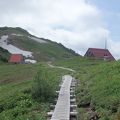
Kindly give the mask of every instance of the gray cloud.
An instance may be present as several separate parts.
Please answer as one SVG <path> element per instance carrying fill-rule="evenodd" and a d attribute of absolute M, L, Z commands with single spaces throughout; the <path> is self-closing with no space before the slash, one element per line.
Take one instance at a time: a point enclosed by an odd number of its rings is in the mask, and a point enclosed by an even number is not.
<path fill-rule="evenodd" d="M 42 37 L 48 38 L 55 41 L 60 42 L 66 46 L 73 49 L 77 52 L 81 54 L 84 54 L 88 47 L 95 47 L 104 48 L 105 39 L 106 39 L 110 40 L 113 45 L 114 46 L 109 46 L 109 48 L 113 53 L 115 56 L 119 57 L 119 56 L 115 50 L 113 50 L 114 47 L 118 47 L 114 41 L 110 39 L 110 30 L 106 29 L 104 21 L 102 19 L 102 12 L 95 6 L 85 2 L 85 0 L 21 0 L 23 1 L 17 0 L 1 0 L 0 3 L 0 12 L 1 16 L 0 23 L 1 26 L 19 26 L 24 28 L 30 31 L 31 33 L 36 35 Z"/>

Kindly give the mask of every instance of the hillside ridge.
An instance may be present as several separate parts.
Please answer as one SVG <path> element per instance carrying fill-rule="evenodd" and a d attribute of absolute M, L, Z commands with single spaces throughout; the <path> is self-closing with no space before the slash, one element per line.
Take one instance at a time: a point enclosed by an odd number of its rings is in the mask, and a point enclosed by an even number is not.
<path fill-rule="evenodd" d="M 38 61 L 53 61 L 59 59 L 65 59 L 70 58 L 76 56 L 80 56 L 71 49 L 69 49 L 64 46 L 60 43 L 54 42 L 48 39 L 36 37 L 35 35 L 32 35 L 27 31 L 19 27 L 11 28 L 13 27 L 1 27 L 0 30 L 0 47 L 7 50 L 12 54 L 17 53 L 22 53 L 19 51 L 25 52 L 29 52 L 29 54 L 31 53 L 31 56 L 32 56 Z M 26 55 L 22 54 L 26 57 L 27 55 Z M 13 50 L 14 48 L 14 52 Z"/>

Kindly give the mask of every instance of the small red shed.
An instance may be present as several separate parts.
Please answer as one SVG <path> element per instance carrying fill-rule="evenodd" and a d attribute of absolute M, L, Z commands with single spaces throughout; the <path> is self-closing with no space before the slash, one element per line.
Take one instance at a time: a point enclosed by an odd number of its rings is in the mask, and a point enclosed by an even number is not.
<path fill-rule="evenodd" d="M 115 60 L 115 59 L 109 51 L 108 49 L 103 49 L 93 48 L 89 48 L 84 56 L 87 57 L 93 57 L 99 59 L 110 60 L 111 61 Z"/>
<path fill-rule="evenodd" d="M 11 63 L 18 64 L 23 63 L 23 61 L 24 59 L 22 54 L 12 54 L 10 57 L 9 63 L 10 62 Z"/>

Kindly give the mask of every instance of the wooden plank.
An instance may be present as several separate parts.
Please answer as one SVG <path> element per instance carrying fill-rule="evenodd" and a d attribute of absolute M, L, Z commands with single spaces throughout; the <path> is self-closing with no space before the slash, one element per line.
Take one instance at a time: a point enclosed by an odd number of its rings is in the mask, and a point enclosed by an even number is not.
<path fill-rule="evenodd" d="M 70 75 L 67 75 L 63 76 L 63 83 L 60 90 L 59 95 L 56 106 L 55 105 L 55 109 L 52 116 L 51 120 L 69 120 L 70 118 L 70 88 L 72 80 L 72 77 Z"/>

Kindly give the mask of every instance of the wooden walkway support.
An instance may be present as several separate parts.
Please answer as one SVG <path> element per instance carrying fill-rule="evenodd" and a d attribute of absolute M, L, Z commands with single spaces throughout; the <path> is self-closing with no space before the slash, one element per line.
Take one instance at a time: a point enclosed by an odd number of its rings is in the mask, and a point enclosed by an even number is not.
<path fill-rule="evenodd" d="M 55 109 L 52 115 L 51 120 L 70 120 L 70 88 L 72 80 L 72 77 L 70 75 L 67 75 L 63 76 L 63 83 L 60 90 L 59 95 L 57 102 L 56 106 L 55 104 Z"/>

